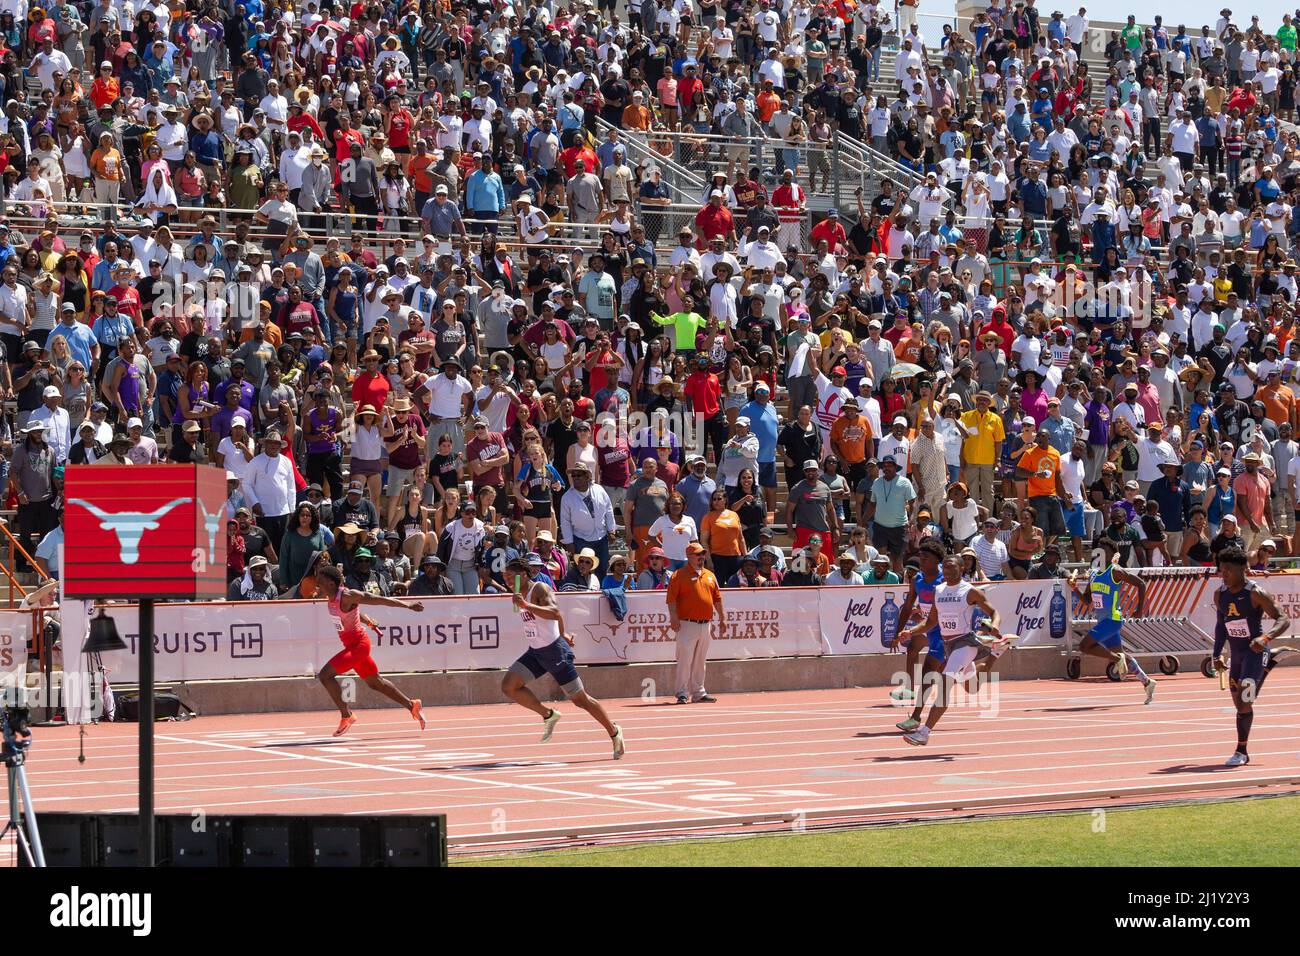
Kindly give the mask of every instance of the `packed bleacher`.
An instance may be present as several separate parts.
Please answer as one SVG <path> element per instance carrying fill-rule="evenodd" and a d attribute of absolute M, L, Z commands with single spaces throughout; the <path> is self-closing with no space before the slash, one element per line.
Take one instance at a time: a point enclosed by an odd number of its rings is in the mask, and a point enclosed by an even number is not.
<path fill-rule="evenodd" d="M 64 465 L 205 462 L 227 470 L 230 599 L 312 596 L 321 563 L 341 565 L 349 586 L 387 595 L 504 592 L 506 564 L 522 556 L 558 589 L 662 588 L 698 540 L 723 586 L 897 583 L 926 539 L 963 554 L 972 580 L 1060 576 L 1103 536 L 1118 541 L 1123 564 L 1211 566 L 1224 547 L 1244 547 L 1257 567 L 1300 551 L 1295 519 L 1300 336 L 1295 336 L 1296 26 L 1226 12 L 1216 24 L 1093 26 L 1086 15 L 996 3 L 932 32 L 913 4 L 632 2 L 158 3 L 101 0 L 1 12 L 0 392 L 6 525 L 18 542 L 13 574 L 57 574 Z"/>

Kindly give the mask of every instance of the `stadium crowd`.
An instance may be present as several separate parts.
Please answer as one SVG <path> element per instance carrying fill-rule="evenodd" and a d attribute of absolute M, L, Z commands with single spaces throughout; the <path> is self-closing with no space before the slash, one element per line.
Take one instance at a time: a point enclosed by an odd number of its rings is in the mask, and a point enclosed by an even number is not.
<path fill-rule="evenodd" d="M 1300 336 L 1295 335 L 1297 150 L 1294 17 L 1269 29 L 1231 14 L 1196 30 L 1130 24 L 1106 37 L 1077 14 L 995 3 L 972 21 L 923 37 L 914 7 L 796 0 L 590 2 L 160 3 L 102 0 L 1 11 L 0 385 L 6 498 L 21 542 L 43 571 L 55 571 L 64 464 L 206 462 L 227 469 L 230 598 L 312 596 L 319 562 L 341 564 L 349 585 L 385 594 L 468 594 L 505 589 L 505 566 L 519 556 L 560 589 L 663 588 L 698 540 L 723 586 L 896 583 L 925 539 L 961 551 L 973 580 L 1058 576 L 1102 535 L 1120 542 L 1122 563 L 1211 565 L 1223 547 L 1245 547 L 1255 564 L 1300 551 L 1295 519 Z M 667 210 L 682 205 L 644 144 L 708 134 L 730 143 L 674 236 Z M 835 136 L 862 142 L 887 172 L 878 193 L 823 212 L 808 194 L 829 183 Z M 1089 75 L 1085 51 L 1102 50 L 1108 75 Z"/>

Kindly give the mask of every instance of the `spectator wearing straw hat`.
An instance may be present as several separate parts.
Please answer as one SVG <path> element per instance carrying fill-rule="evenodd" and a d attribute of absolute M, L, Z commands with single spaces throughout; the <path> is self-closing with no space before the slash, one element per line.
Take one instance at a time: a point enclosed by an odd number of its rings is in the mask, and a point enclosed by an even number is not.
<path fill-rule="evenodd" d="M 244 489 L 259 523 L 272 542 L 281 541 L 296 500 L 295 470 L 292 461 L 282 453 L 284 442 L 280 431 L 273 429 L 267 431 L 262 443 L 262 451 L 250 462 Z"/>

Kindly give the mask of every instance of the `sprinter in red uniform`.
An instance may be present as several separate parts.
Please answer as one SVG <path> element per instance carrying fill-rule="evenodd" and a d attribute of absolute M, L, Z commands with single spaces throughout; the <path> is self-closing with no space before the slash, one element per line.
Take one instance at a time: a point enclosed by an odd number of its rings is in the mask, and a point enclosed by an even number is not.
<path fill-rule="evenodd" d="M 377 628 L 376 622 L 361 613 L 361 604 L 381 605 L 423 612 L 423 603 L 407 603 L 343 587 L 343 575 L 336 566 L 324 564 L 318 569 L 316 577 L 318 591 L 327 601 L 330 614 L 336 619 L 344 649 L 334 656 L 319 672 L 318 677 L 341 714 L 340 724 L 334 733 L 336 737 L 346 733 L 356 720 L 344 699 L 336 676 L 353 670 L 368 686 L 403 706 L 419 724 L 421 729 L 425 728 L 421 700 L 409 699 L 389 681 L 381 676 L 371 654 L 370 638 L 365 628 Z"/>

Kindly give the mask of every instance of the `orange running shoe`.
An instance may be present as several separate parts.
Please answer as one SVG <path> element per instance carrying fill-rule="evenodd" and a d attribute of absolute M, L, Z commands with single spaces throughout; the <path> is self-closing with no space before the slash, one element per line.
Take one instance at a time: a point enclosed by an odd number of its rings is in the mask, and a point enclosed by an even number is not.
<path fill-rule="evenodd" d="M 356 721 L 355 716 L 350 716 L 341 717 L 338 727 L 333 734 L 334 738 L 341 736 L 347 732 Z"/>
<path fill-rule="evenodd" d="M 425 729 L 426 723 L 422 715 L 422 703 L 420 699 L 412 699 L 410 712 L 412 716 L 419 724 L 421 730 Z"/>

